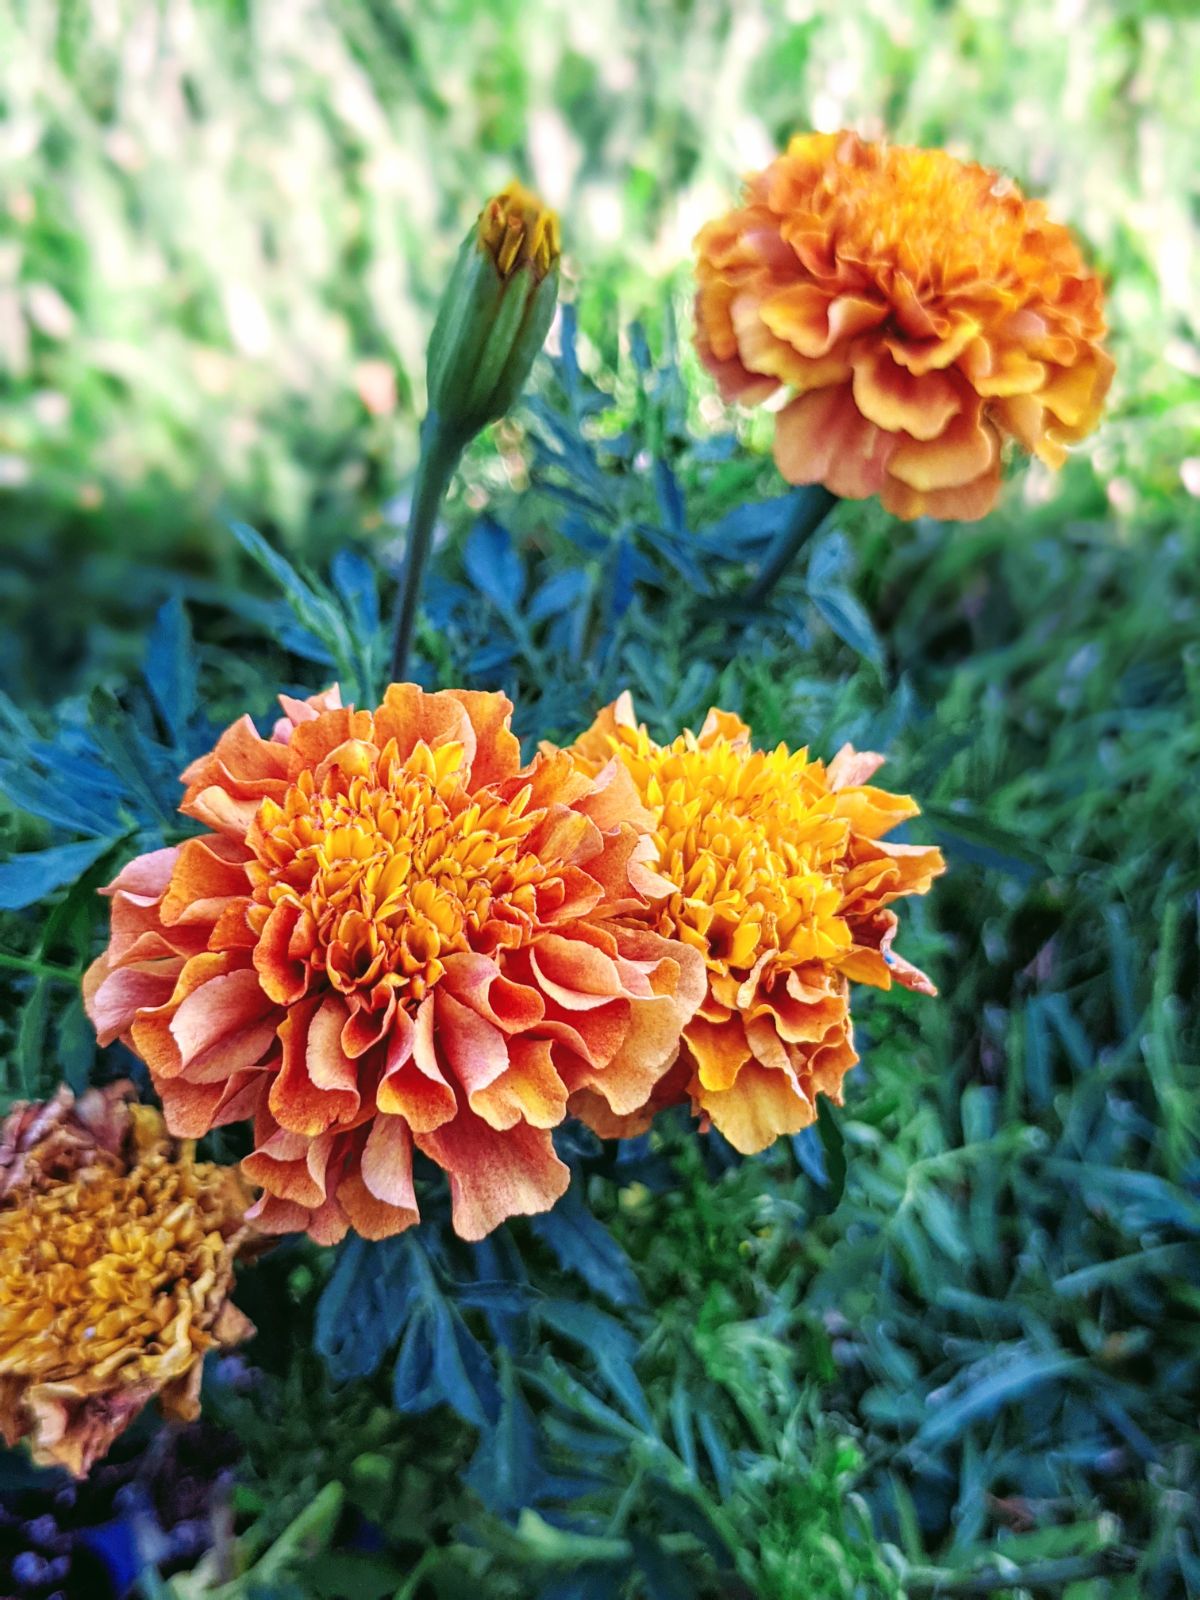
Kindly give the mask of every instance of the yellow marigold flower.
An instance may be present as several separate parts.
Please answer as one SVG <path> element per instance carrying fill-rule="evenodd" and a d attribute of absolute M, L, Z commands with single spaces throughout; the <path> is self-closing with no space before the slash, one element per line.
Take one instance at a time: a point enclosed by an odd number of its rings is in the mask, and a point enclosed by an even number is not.
<path fill-rule="evenodd" d="M 0 1207 L 0 1433 L 9 1445 L 28 1437 L 35 1462 L 60 1465 L 81 1478 L 152 1397 L 169 1416 L 189 1420 L 197 1416 L 203 1357 L 208 1349 L 230 1347 L 254 1331 L 229 1300 L 235 1257 L 249 1234 L 243 1215 L 251 1195 L 235 1170 L 193 1161 L 192 1149 L 169 1140 L 158 1112 L 127 1104 L 128 1083 L 86 1094 L 76 1107 L 65 1089 L 48 1105 L 16 1106 L 0 1131 L 0 1153 L 9 1157 Z"/>
<path fill-rule="evenodd" d="M 623 771 L 595 778 L 558 751 L 523 766 L 504 695 L 394 684 L 375 710 L 343 708 L 336 690 L 303 703 L 281 696 L 285 714 L 267 739 L 244 717 L 186 772 L 182 810 L 209 831 L 129 863 L 113 884 L 112 940 L 84 983 L 88 1011 L 104 1043 L 119 1035 L 147 1061 L 173 1131 L 195 1136 L 218 1124 L 253 1117 L 255 1147 L 243 1167 L 265 1193 L 250 1215 L 263 1233 L 303 1230 L 329 1244 L 352 1228 L 369 1239 L 395 1235 L 418 1220 L 413 1145 L 449 1175 L 455 1229 L 476 1240 L 510 1216 L 546 1210 L 564 1193 L 570 1173 L 554 1152 L 551 1130 L 564 1119 L 570 1093 L 587 1086 L 621 1114 L 642 1104 L 675 1055 L 680 1029 L 704 994 L 703 964 L 692 949 L 621 920 L 669 888 L 650 869 L 649 819 Z"/>
<path fill-rule="evenodd" d="M 1114 366 L 1100 344 L 1105 331 L 1101 282 L 1087 269 L 1069 230 L 1047 218 L 1046 208 L 983 166 L 960 163 L 944 152 L 869 143 L 847 133 L 796 136 L 784 154 L 747 182 L 743 204 L 698 234 L 697 345 L 726 398 L 753 404 L 785 388 L 793 397 L 776 418 L 775 458 L 784 477 L 796 484 L 821 483 L 839 497 L 880 496 L 886 508 L 902 517 L 979 518 L 992 508 L 999 490 L 1002 443 L 1010 437 L 1054 467 L 1097 424 Z"/>
<path fill-rule="evenodd" d="M 603 711 L 572 752 L 599 772 L 616 755 L 654 819 L 659 869 L 674 893 L 645 914 L 660 933 L 686 942 L 704 956 L 708 973 L 707 997 L 684 1029 L 681 1060 L 635 1119 L 614 1119 L 586 1093 L 575 1096 L 571 1108 L 605 1136 L 640 1130 L 663 1103 L 686 1096 L 742 1153 L 752 1153 L 814 1121 L 818 1091 L 840 1103 L 842 1078 L 856 1060 L 848 1003 L 848 979 L 887 988 L 893 980 L 932 995 L 928 979 L 891 950 L 898 923 L 890 904 L 904 895 L 924 893 L 945 865 L 936 847 L 884 843 L 881 836 L 919 811 L 913 800 L 865 785 L 883 759 L 846 746 L 828 766 L 802 751 L 754 751 L 747 726 L 727 712 L 712 709 L 698 736 L 688 731 L 661 747 L 637 724 L 628 694 Z"/>

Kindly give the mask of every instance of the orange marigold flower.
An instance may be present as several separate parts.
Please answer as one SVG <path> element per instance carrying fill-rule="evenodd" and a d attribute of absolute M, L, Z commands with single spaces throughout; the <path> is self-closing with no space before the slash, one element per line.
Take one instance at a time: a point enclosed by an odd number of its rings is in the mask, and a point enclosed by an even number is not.
<path fill-rule="evenodd" d="M 688 731 L 661 747 L 638 725 L 627 693 L 601 714 L 572 751 L 596 771 L 616 753 L 654 817 L 659 869 L 674 887 L 671 896 L 641 915 L 663 935 L 681 939 L 704 956 L 708 973 L 708 995 L 685 1028 L 681 1058 L 634 1118 L 616 1118 L 585 1089 L 573 1098 L 572 1109 L 604 1136 L 640 1131 L 661 1105 L 686 1097 L 743 1154 L 759 1151 L 781 1134 L 797 1132 L 814 1120 L 818 1091 L 840 1103 L 842 1078 L 856 1060 L 848 1003 L 848 979 L 888 988 L 892 980 L 929 994 L 935 992 L 926 977 L 891 950 L 898 922 L 890 903 L 905 895 L 924 893 L 945 865 L 935 847 L 884 843 L 881 836 L 919 811 L 914 801 L 866 785 L 883 758 L 845 746 L 828 766 L 803 751 L 754 751 L 747 726 L 730 713 L 712 709 L 698 736 Z"/>
<path fill-rule="evenodd" d="M 191 1148 L 171 1141 L 156 1110 L 128 1104 L 128 1083 L 85 1094 L 77 1104 L 65 1088 L 47 1105 L 17 1105 L 0 1131 L 0 1156 L 7 1158 L 0 1200 L 0 1433 L 9 1445 L 28 1437 L 35 1462 L 60 1465 L 81 1478 L 152 1397 L 168 1415 L 188 1421 L 198 1415 L 203 1356 L 208 1349 L 231 1347 L 254 1331 L 229 1299 L 236 1256 L 249 1235 L 244 1215 L 251 1194 L 236 1170 L 193 1161 Z"/>
<path fill-rule="evenodd" d="M 367 1238 L 389 1237 L 417 1221 L 412 1145 L 448 1172 L 456 1231 L 477 1240 L 509 1216 L 549 1209 L 569 1182 L 550 1138 L 572 1093 L 589 1087 L 619 1114 L 640 1106 L 677 1051 L 680 1029 L 704 994 L 703 962 L 683 945 L 621 920 L 667 890 L 650 868 L 649 820 L 622 768 L 592 776 L 559 751 L 522 767 L 505 696 L 398 685 L 375 711 L 342 708 L 336 692 L 303 703 L 282 696 L 285 714 L 267 739 L 244 717 L 186 772 L 183 811 L 210 831 L 132 862 L 113 883 L 112 942 L 87 976 L 86 1004 L 103 1042 L 121 1036 L 147 1061 L 172 1129 L 193 1136 L 221 1123 L 254 1117 L 255 1146 L 243 1169 L 266 1192 L 252 1214 L 264 1233 L 306 1229 L 318 1242 L 336 1242 L 350 1227 Z"/>
<path fill-rule="evenodd" d="M 1105 332 L 1101 283 L 1086 267 L 1070 232 L 991 170 L 933 151 L 870 143 L 847 133 L 795 136 L 784 154 L 747 182 L 743 204 L 698 234 L 697 345 L 725 398 L 753 404 L 784 388 L 793 396 L 776 418 L 775 457 L 783 477 L 796 484 L 821 483 L 839 497 L 862 498 L 879 494 L 885 507 L 904 519 L 924 514 L 972 521 L 990 510 L 999 494 L 1001 445 L 1009 436 L 1053 467 L 1098 421 L 1114 365 L 1099 343 Z"/>

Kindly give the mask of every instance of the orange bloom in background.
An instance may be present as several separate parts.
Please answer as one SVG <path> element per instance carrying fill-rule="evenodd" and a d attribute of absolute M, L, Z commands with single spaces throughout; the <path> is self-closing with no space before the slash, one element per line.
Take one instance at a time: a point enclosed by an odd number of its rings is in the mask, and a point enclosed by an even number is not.
<path fill-rule="evenodd" d="M 60 1465 L 81 1478 L 153 1397 L 167 1415 L 189 1421 L 198 1414 L 203 1357 L 209 1349 L 231 1347 L 255 1331 L 229 1299 L 235 1258 L 250 1235 L 244 1217 L 251 1193 L 235 1169 L 194 1162 L 191 1147 L 169 1139 L 158 1111 L 129 1104 L 131 1085 L 123 1083 L 86 1093 L 77 1103 L 65 1088 L 49 1104 L 16 1105 L 0 1130 L 0 1434 L 10 1446 L 27 1437 L 37 1464 Z"/>
<path fill-rule="evenodd" d="M 477 1240 L 509 1216 L 548 1210 L 569 1182 L 550 1138 L 572 1094 L 588 1090 L 619 1115 L 642 1105 L 677 1053 L 679 1033 L 705 992 L 699 954 L 633 920 L 670 889 L 651 871 L 650 819 L 619 765 L 593 776 L 560 751 L 522 766 L 505 696 L 398 684 L 375 711 L 342 708 L 336 690 L 303 703 L 281 696 L 285 714 L 267 739 L 244 717 L 184 774 L 183 812 L 206 826 L 203 835 L 132 861 L 112 884 L 112 942 L 86 978 L 85 1000 L 102 1042 L 122 1037 L 148 1064 L 172 1130 L 194 1137 L 221 1123 L 254 1118 L 254 1148 L 243 1169 L 265 1192 L 252 1215 L 264 1233 L 306 1230 L 322 1244 L 353 1230 L 371 1239 L 398 1233 L 419 1219 L 412 1164 L 413 1145 L 449 1174 L 456 1231 Z"/>
<path fill-rule="evenodd" d="M 845 133 L 795 136 L 785 153 L 746 183 L 743 205 L 705 227 L 698 236 L 697 346 L 726 399 L 755 404 L 783 389 L 792 395 L 776 420 L 775 457 L 783 477 L 796 484 L 820 483 L 846 499 L 880 495 L 886 509 L 905 519 L 925 515 L 973 521 L 990 511 L 999 493 L 1002 443 L 1009 437 L 1053 467 L 1097 424 L 1114 366 L 1099 342 L 1105 334 L 1101 283 L 1086 267 L 1071 234 L 994 171 L 933 151 L 871 143 Z"/>
<path fill-rule="evenodd" d="M 844 747 L 829 765 L 781 745 L 771 752 L 754 751 L 747 726 L 730 713 L 712 709 L 698 736 L 688 731 L 661 747 L 638 725 L 627 693 L 602 713 L 572 751 L 597 771 L 616 754 L 654 818 L 659 867 L 674 893 L 642 914 L 662 935 L 681 939 L 704 957 L 708 975 L 708 994 L 685 1030 L 681 1058 L 635 1118 L 616 1119 L 586 1088 L 573 1097 L 572 1109 L 604 1136 L 641 1131 L 661 1105 L 686 1098 L 742 1153 L 752 1153 L 814 1121 L 818 1091 L 841 1103 L 841 1080 L 856 1060 L 848 1002 L 849 979 L 887 988 L 893 980 L 933 995 L 929 980 L 891 949 L 899 923 L 891 902 L 926 891 L 945 865 L 935 847 L 884 843 L 882 835 L 919 812 L 914 801 L 866 785 L 883 758 Z"/>

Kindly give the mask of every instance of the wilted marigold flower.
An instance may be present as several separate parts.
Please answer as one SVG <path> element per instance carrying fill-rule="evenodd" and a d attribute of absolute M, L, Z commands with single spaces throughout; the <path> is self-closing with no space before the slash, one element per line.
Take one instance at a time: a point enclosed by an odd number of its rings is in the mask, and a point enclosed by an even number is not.
<path fill-rule="evenodd" d="M 669 889 L 650 869 L 649 819 L 622 767 L 591 776 L 561 751 L 522 767 L 505 696 L 393 685 L 376 711 L 343 709 L 335 691 L 304 703 L 281 696 L 285 714 L 267 739 L 244 717 L 186 772 L 183 811 L 210 831 L 132 862 L 113 883 L 112 942 L 87 976 L 86 1004 L 103 1042 L 120 1035 L 148 1063 L 172 1130 L 194 1136 L 218 1124 L 254 1117 L 254 1149 L 243 1169 L 266 1192 L 251 1215 L 265 1233 L 306 1229 L 318 1242 L 334 1242 L 350 1228 L 371 1239 L 395 1234 L 418 1220 L 412 1145 L 448 1172 L 456 1231 L 477 1240 L 510 1215 L 549 1209 L 568 1184 L 550 1137 L 573 1093 L 588 1087 L 619 1115 L 642 1104 L 675 1055 L 680 1030 L 704 994 L 703 961 L 684 945 L 622 920 Z"/>
<path fill-rule="evenodd" d="M 869 143 L 845 133 L 796 136 L 784 154 L 748 181 L 742 205 L 698 234 L 697 344 L 726 398 L 754 404 L 783 388 L 793 396 L 776 417 L 775 454 L 781 473 L 794 484 L 820 483 L 842 498 L 879 496 L 896 515 L 976 519 L 991 509 L 999 491 L 1002 441 L 1010 437 L 1054 467 L 1097 424 L 1114 365 L 1099 343 L 1105 332 L 1100 281 L 1086 267 L 1070 232 L 992 171 L 936 151 Z"/>
<path fill-rule="evenodd" d="M 684 1047 L 676 1066 L 635 1118 L 616 1119 L 585 1090 L 575 1097 L 571 1108 L 605 1136 L 638 1131 L 662 1105 L 685 1097 L 740 1151 L 750 1154 L 814 1121 L 818 1092 L 840 1103 L 842 1078 L 855 1061 L 847 991 L 851 978 L 886 989 L 893 980 L 931 995 L 935 992 L 926 977 L 892 950 L 898 920 L 890 904 L 904 895 L 924 893 L 945 865 L 935 847 L 884 843 L 882 835 L 919 811 L 913 800 L 866 785 L 883 758 L 845 746 L 828 766 L 801 750 L 754 751 L 747 726 L 730 713 L 712 709 L 698 736 L 686 731 L 667 746 L 658 746 L 636 722 L 630 697 L 622 695 L 572 749 L 597 770 L 616 753 L 654 817 L 659 871 L 674 885 L 671 896 L 643 914 L 660 933 L 683 940 L 705 957 L 708 995 L 684 1030 Z"/>
<path fill-rule="evenodd" d="M 9 1157 L 0 1209 L 0 1433 L 9 1445 L 29 1437 L 34 1461 L 83 1475 L 154 1396 L 166 1414 L 187 1421 L 198 1415 L 203 1356 L 209 1349 L 231 1347 L 254 1331 L 229 1299 L 235 1258 L 249 1235 L 244 1216 L 251 1193 L 235 1169 L 194 1162 L 191 1149 L 170 1139 L 156 1110 L 128 1104 L 128 1083 L 85 1094 L 77 1105 L 66 1089 L 46 1105 L 17 1105 L 0 1131 L 0 1154 Z"/>

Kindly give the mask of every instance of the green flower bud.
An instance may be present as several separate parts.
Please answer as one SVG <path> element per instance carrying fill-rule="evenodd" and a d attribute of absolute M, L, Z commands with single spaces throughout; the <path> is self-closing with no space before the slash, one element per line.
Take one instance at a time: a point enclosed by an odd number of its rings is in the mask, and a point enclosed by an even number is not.
<path fill-rule="evenodd" d="M 522 391 L 553 317 L 558 291 L 560 242 L 557 216 L 515 181 L 487 203 L 475 226 L 464 241 L 442 299 L 428 349 L 427 370 L 429 409 L 439 427 L 463 445 L 488 423 L 503 415 Z"/>

